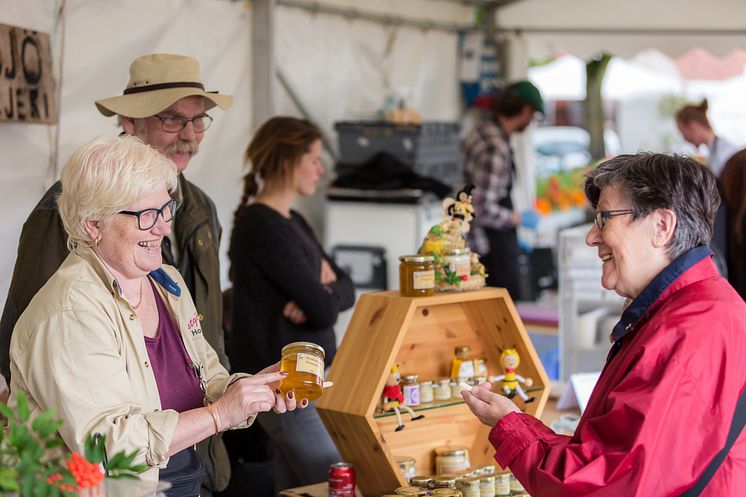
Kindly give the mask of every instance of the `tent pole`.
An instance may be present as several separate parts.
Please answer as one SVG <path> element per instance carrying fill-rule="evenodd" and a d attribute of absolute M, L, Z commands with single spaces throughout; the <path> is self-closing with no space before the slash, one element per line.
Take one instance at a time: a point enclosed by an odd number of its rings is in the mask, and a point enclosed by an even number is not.
<path fill-rule="evenodd" d="M 275 0 L 255 0 L 252 4 L 252 44 L 251 48 L 252 58 L 252 118 L 251 129 L 255 130 L 268 119 L 274 115 L 274 87 L 273 83 L 275 72 L 274 39 L 273 33 L 274 27 L 274 18 Z"/>

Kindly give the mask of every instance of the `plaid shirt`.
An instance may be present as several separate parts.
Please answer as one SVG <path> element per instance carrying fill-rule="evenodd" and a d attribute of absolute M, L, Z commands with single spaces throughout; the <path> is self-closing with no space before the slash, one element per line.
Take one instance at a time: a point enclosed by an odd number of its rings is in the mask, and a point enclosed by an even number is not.
<path fill-rule="evenodd" d="M 512 187 L 513 173 L 512 155 L 509 143 L 509 136 L 500 129 L 496 121 L 487 115 L 468 133 L 462 139 L 461 146 L 464 165 L 464 176 L 467 184 L 475 184 L 472 194 L 475 214 L 470 233 L 470 241 L 474 249 L 480 254 L 489 253 L 489 243 L 483 229 L 507 230 L 514 228 L 512 203 L 510 196 Z"/>

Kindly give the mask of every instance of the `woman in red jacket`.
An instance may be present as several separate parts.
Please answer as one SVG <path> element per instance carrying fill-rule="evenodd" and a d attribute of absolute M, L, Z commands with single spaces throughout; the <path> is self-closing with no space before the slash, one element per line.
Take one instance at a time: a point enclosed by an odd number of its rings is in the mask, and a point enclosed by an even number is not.
<path fill-rule="evenodd" d="M 492 429 L 489 436 L 499 465 L 510 468 L 532 496 L 677 496 L 684 495 L 723 496 L 741 495 L 746 485 L 746 435 L 738 436 L 731 448 L 725 444 L 746 380 L 746 304 L 715 268 L 707 244 L 711 236 L 713 219 L 719 203 L 715 178 L 709 170 L 687 157 L 645 153 L 619 156 L 604 163 L 587 175 L 584 192 L 596 211 L 595 224 L 587 234 L 587 244 L 598 249 L 598 256 L 603 262 L 602 285 L 631 300 L 609 337 L 613 343 L 604 368 L 573 437 L 559 435 L 484 384 L 462 395 L 475 415 Z M 724 450 L 724 461 L 715 457 Z"/>

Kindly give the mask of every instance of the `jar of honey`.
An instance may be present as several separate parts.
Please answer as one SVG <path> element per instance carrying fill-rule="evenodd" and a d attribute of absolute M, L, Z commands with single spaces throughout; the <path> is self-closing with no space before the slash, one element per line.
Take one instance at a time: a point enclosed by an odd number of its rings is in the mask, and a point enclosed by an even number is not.
<path fill-rule="evenodd" d="M 468 346 L 455 346 L 454 357 L 452 361 L 451 378 L 462 380 L 466 380 L 474 375 L 474 363 L 470 357 L 471 348 Z"/>
<path fill-rule="evenodd" d="M 400 275 L 400 292 L 402 296 L 408 297 L 429 296 L 433 295 L 435 285 L 434 258 L 433 256 L 418 255 L 400 256 L 399 277 Z"/>
<path fill-rule="evenodd" d="M 325 350 L 320 346 L 310 342 L 294 342 L 283 347 L 280 371 L 289 373 L 287 377 L 281 380 L 279 387 L 280 391 L 285 394 L 292 390 L 297 399 L 307 398 L 309 401 L 318 399 L 322 395 L 324 376 L 324 364 Z"/>

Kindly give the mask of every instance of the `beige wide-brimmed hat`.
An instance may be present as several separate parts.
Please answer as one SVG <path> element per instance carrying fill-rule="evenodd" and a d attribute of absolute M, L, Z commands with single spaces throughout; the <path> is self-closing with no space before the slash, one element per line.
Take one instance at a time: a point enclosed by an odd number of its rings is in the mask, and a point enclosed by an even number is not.
<path fill-rule="evenodd" d="M 205 98 L 205 111 L 217 106 L 226 111 L 231 106 L 233 98 L 227 95 L 221 95 L 216 92 L 206 92 L 200 78 L 198 61 L 187 56 L 168 54 L 152 54 L 137 58 L 130 66 L 130 78 L 123 95 L 95 101 L 97 108 L 105 116 L 119 115 L 131 118 L 143 118 L 152 116 L 164 110 L 180 99 L 189 96 L 201 96 Z"/>

